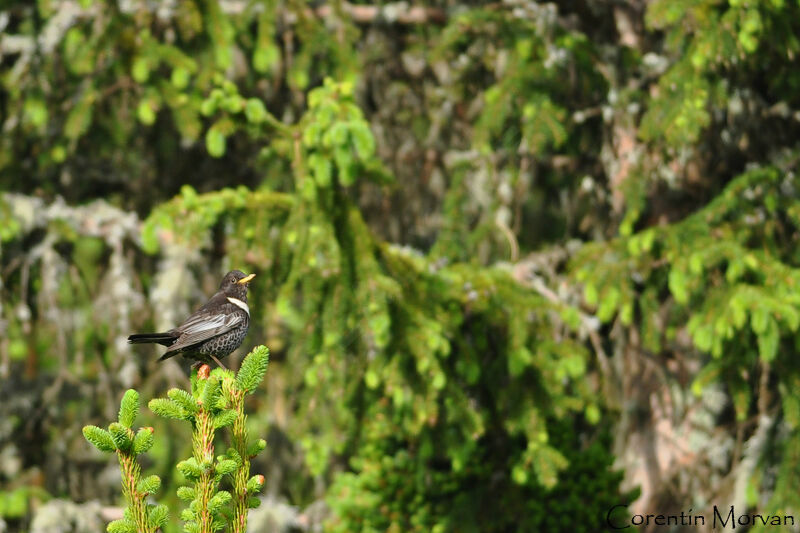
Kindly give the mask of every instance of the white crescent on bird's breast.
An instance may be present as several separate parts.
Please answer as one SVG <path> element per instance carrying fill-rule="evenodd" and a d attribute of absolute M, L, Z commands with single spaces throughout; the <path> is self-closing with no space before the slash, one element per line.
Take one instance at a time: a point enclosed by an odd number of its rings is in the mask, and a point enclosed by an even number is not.
<path fill-rule="evenodd" d="M 247 303 L 240 300 L 236 298 L 231 297 L 227 297 L 227 300 L 231 303 L 244 310 L 248 315 L 249 316 L 250 315 L 249 311 L 249 307 Z"/>

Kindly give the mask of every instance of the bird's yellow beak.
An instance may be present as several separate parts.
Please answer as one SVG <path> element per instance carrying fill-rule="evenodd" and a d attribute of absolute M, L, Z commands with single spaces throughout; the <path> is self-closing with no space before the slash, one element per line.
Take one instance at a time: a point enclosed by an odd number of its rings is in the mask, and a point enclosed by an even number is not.
<path fill-rule="evenodd" d="M 255 274 L 251 274 L 237 281 L 237 284 L 245 284 L 251 281 L 255 276 Z"/>

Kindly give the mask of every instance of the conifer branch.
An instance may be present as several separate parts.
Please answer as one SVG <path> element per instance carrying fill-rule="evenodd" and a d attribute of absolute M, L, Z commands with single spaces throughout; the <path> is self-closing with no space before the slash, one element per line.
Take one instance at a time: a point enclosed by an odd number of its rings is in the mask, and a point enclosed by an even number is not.
<path fill-rule="evenodd" d="M 89 425 L 83 427 L 83 433 L 88 442 L 101 451 L 109 453 L 115 452 L 120 463 L 123 492 L 127 505 L 122 519 L 113 521 L 107 527 L 108 533 L 154 533 L 166 523 L 168 518 L 168 510 L 165 505 L 147 505 L 146 498 L 159 490 L 161 482 L 159 476 L 151 475 L 142 480 L 140 467 L 137 456 L 148 451 L 154 443 L 152 427 L 140 428 L 135 434 L 131 428 L 139 411 L 139 396 L 135 390 L 130 389 L 124 394 L 120 407 L 118 421 L 110 424 L 108 430 Z"/>
<path fill-rule="evenodd" d="M 180 513 L 188 533 L 210 533 L 222 529 L 227 521 L 232 532 L 242 533 L 246 531 L 248 509 L 258 506 L 259 500 L 253 497 L 263 486 L 264 477 L 260 475 L 249 478 L 251 456 L 263 450 L 266 444 L 263 438 L 248 449 L 247 443 L 246 416 L 244 412 L 244 395 L 253 392 L 263 379 L 268 364 L 269 352 L 265 346 L 259 346 L 246 356 L 237 375 L 228 370 L 216 369 L 212 372 L 207 365 L 202 365 L 192 377 L 191 393 L 178 389 L 169 390 L 166 398 L 152 399 L 148 406 L 156 413 L 163 417 L 191 421 L 193 429 L 192 438 L 193 449 L 192 456 L 178 464 L 177 468 L 192 485 L 178 488 L 178 497 L 190 505 Z M 225 454 L 215 457 L 214 438 L 217 430 L 230 426 L 232 434 L 232 445 Z M 233 477 L 234 494 L 219 489 L 220 480 L 225 474 Z M 92 430 L 92 437 L 102 444 L 108 439 Z"/>
<path fill-rule="evenodd" d="M 265 346 L 258 346 L 246 357 L 238 374 L 222 369 L 211 371 L 207 365 L 202 365 L 192 377 L 191 392 L 175 389 L 168 391 L 167 398 L 155 398 L 148 403 L 150 409 L 159 416 L 192 422 L 192 456 L 177 464 L 177 468 L 192 485 L 178 488 L 177 496 L 189 505 L 180 513 L 187 533 L 211 533 L 222 530 L 227 522 L 233 533 L 246 533 L 248 509 L 258 506 L 260 502 L 255 496 L 264 485 L 264 475 L 250 476 L 250 459 L 265 448 L 266 443 L 262 438 L 249 446 L 243 398 L 254 391 L 262 381 L 268 365 L 269 351 Z M 160 489 L 161 479 L 155 475 L 143 477 L 137 456 L 148 451 L 154 443 L 153 427 L 144 427 L 135 432 L 131 428 L 139 411 L 139 394 L 134 390 L 128 390 L 121 401 L 118 420 L 110 424 L 107 430 L 89 424 L 82 429 L 86 440 L 101 451 L 116 454 L 120 463 L 123 493 L 127 503 L 123 518 L 107 525 L 109 533 L 155 533 L 168 521 L 168 507 L 148 504 L 146 499 Z M 231 427 L 232 445 L 225 454 L 215 458 L 214 440 L 217 429 Z M 231 475 L 235 494 L 219 489 L 221 478 Z"/>
<path fill-rule="evenodd" d="M 250 458 L 265 448 L 266 443 L 262 438 L 248 449 L 248 434 L 246 426 L 247 417 L 244 412 L 244 396 L 253 392 L 263 379 L 269 362 L 269 350 L 264 346 L 258 346 L 245 358 L 235 379 L 228 378 L 223 381 L 223 389 L 235 415 L 232 428 L 233 443 L 231 456 L 236 460 L 237 467 L 233 474 L 234 493 L 233 498 L 233 516 L 231 520 L 231 532 L 236 533 L 245 533 L 247 529 L 247 515 L 249 508 L 257 507 L 260 502 L 254 495 L 260 491 L 265 482 L 263 474 L 250 477 Z"/>
<path fill-rule="evenodd" d="M 210 467 L 214 458 L 214 446 L 213 441 L 215 433 L 209 409 L 202 407 L 197 414 L 195 429 L 192 440 L 193 444 L 193 456 L 202 471 L 195 485 L 198 505 L 197 519 L 201 533 L 212 533 L 214 517 L 208 504 L 214 496 L 215 489 L 213 477 L 213 472 Z M 209 383 L 204 389 L 209 389 Z"/>
<path fill-rule="evenodd" d="M 243 361 L 239 371 L 236 376 L 236 388 L 242 395 L 252 393 L 255 389 L 262 381 L 267 369 L 269 361 L 269 349 L 262 345 L 255 348 Z"/>
<path fill-rule="evenodd" d="M 192 394 L 174 388 L 168 392 L 169 398 L 155 399 L 150 402 L 151 409 L 156 413 L 169 418 L 189 420 L 193 426 L 192 442 L 193 446 L 192 456 L 177 465 L 178 470 L 194 485 L 179 488 L 178 497 L 191 503 L 181 514 L 181 518 L 186 522 L 184 528 L 188 533 L 212 533 L 221 529 L 224 523 L 223 510 L 231 498 L 229 493 L 218 490 L 220 478 L 236 467 L 224 456 L 218 457 L 215 463 L 214 450 L 214 439 L 217 428 L 225 426 L 224 422 L 233 418 L 222 395 L 220 376 L 216 373 L 210 373 L 208 365 L 202 365 L 192 379 Z"/>

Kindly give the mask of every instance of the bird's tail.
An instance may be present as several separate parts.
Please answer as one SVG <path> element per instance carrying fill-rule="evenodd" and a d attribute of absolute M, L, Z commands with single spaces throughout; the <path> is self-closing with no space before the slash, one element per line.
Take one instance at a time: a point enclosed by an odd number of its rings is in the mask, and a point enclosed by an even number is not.
<path fill-rule="evenodd" d="M 128 343 L 136 344 L 137 343 L 157 343 L 166 346 L 170 346 L 176 341 L 177 337 L 174 333 L 165 332 L 163 333 L 153 333 L 133 334 L 128 337 Z"/>

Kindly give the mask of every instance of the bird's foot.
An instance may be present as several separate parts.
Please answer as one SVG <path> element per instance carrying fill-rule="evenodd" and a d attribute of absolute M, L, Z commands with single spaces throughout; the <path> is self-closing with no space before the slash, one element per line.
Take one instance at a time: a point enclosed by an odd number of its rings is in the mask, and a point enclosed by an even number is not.
<path fill-rule="evenodd" d="M 211 358 L 216 362 L 219 367 L 225 370 L 227 370 L 227 367 L 218 359 L 214 355 L 210 355 Z"/>

